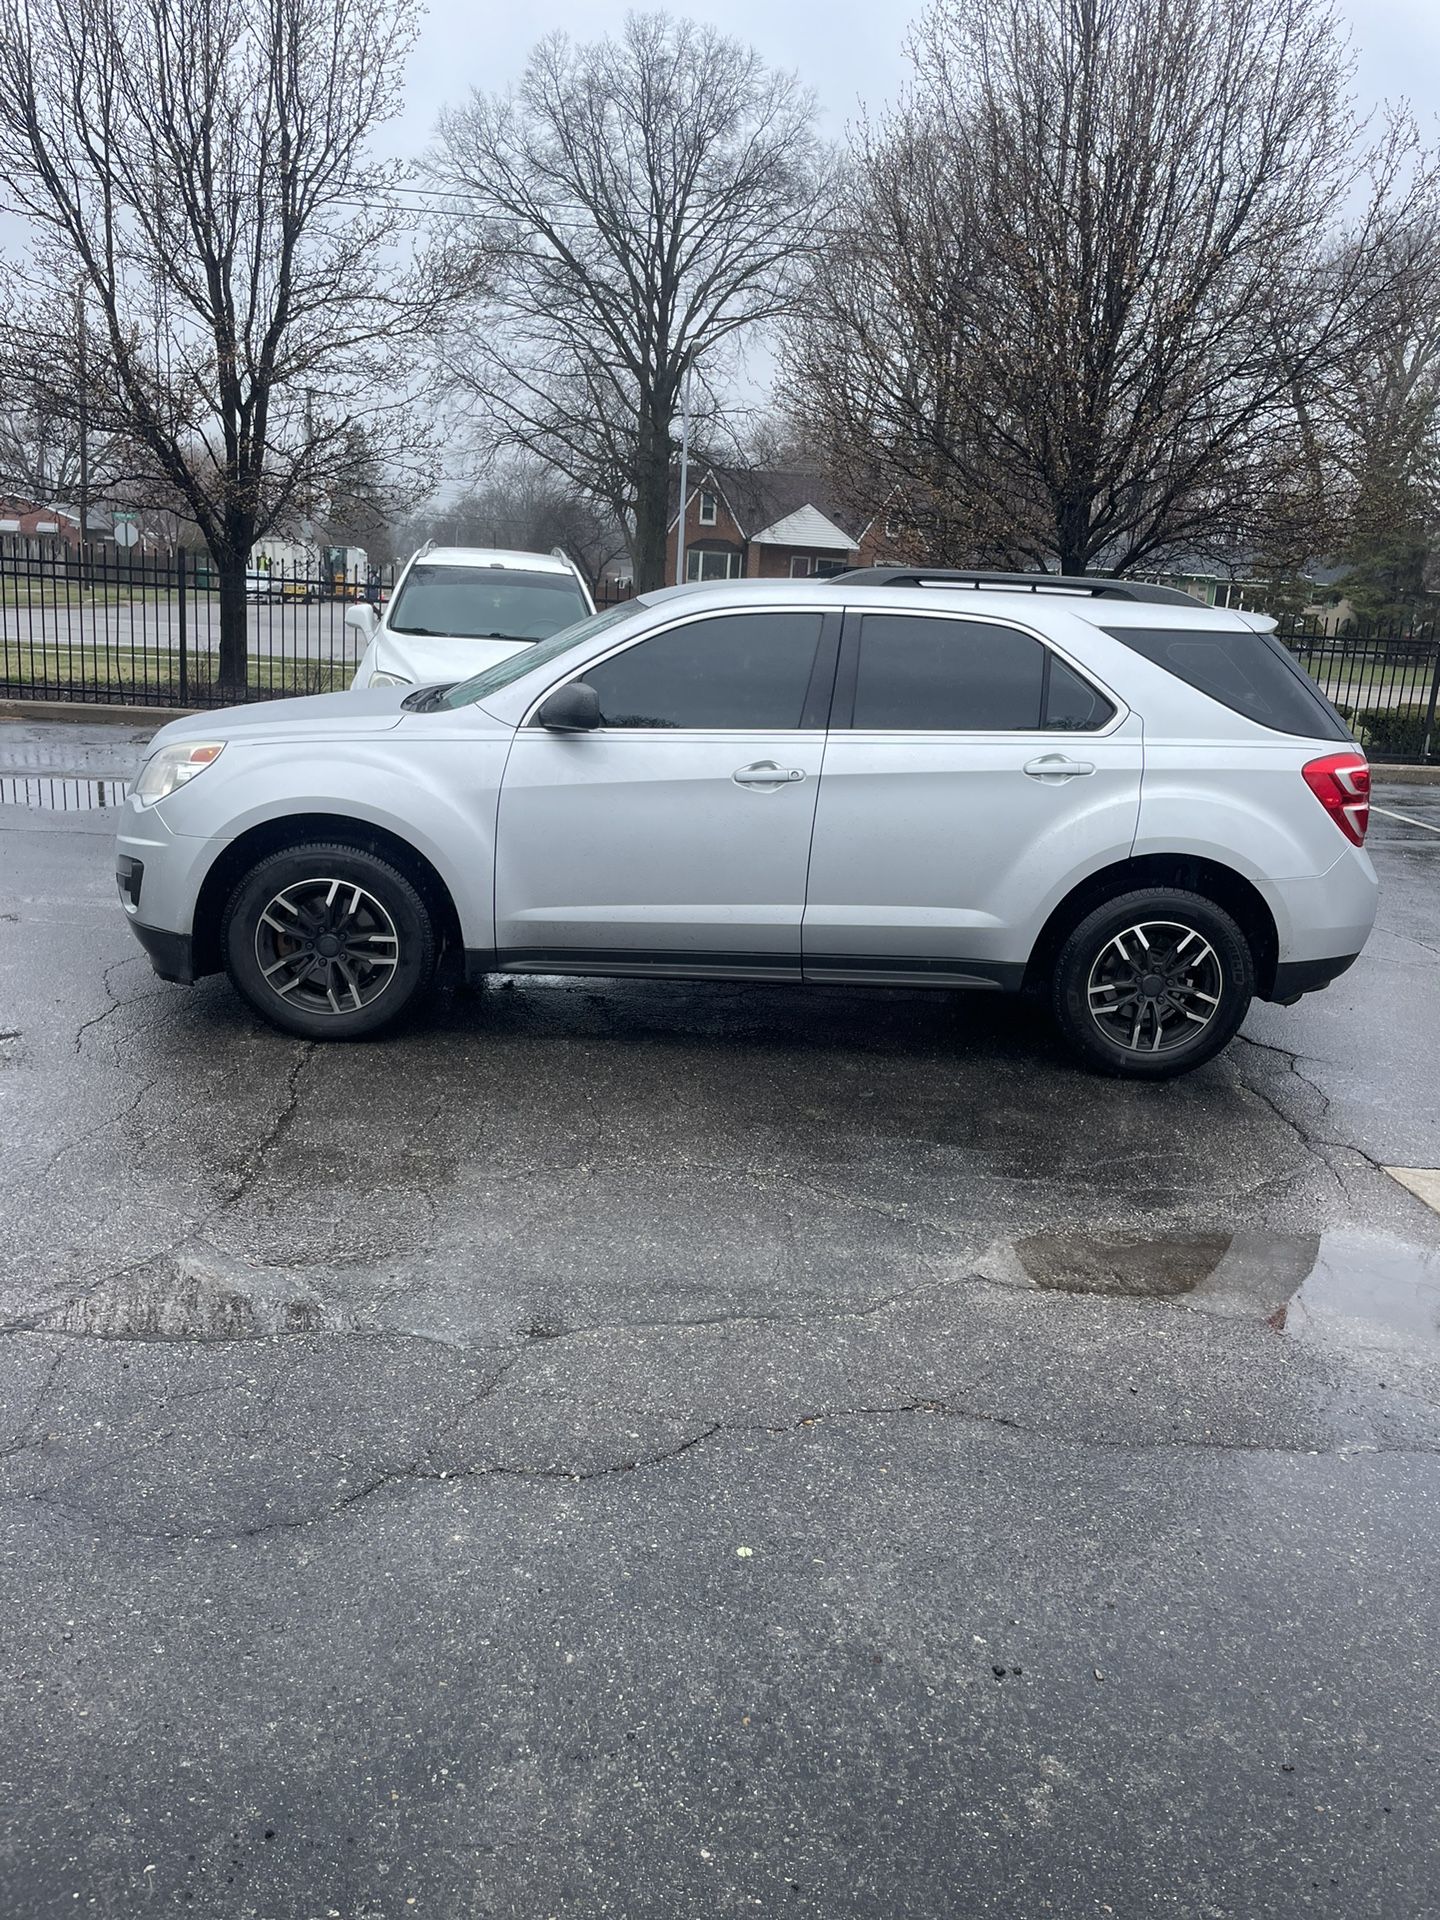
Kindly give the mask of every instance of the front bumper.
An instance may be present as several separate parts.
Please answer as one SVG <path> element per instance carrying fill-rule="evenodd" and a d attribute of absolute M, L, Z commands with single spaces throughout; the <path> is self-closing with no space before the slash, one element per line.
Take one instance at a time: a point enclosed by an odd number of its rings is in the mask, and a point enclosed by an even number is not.
<path fill-rule="evenodd" d="M 206 840 L 175 836 L 158 807 L 141 808 L 132 795 L 122 811 L 116 845 L 115 873 L 119 898 L 127 919 L 159 978 L 179 984 L 191 985 L 196 978 L 193 927 L 194 905 L 200 883 L 216 850 Z"/>
<path fill-rule="evenodd" d="M 131 918 L 129 923 L 132 931 L 148 955 L 155 973 L 163 980 L 176 984 L 189 985 L 195 983 L 192 936 L 149 926 Z"/>

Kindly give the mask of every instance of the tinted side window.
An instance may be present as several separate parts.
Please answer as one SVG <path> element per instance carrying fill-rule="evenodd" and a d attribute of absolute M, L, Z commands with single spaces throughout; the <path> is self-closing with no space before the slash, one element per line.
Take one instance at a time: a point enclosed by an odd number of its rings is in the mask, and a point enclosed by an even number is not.
<path fill-rule="evenodd" d="M 798 729 L 823 621 L 819 613 L 756 613 L 740 612 L 694 621 L 646 640 L 587 671 L 583 677 L 598 693 L 604 723 L 611 727 L 717 729 L 757 731 Z"/>
<path fill-rule="evenodd" d="M 1218 702 L 1264 726 L 1289 734 L 1349 740 L 1350 734 L 1324 695 L 1268 634 L 1228 629 L 1144 628 L 1117 626 L 1104 628 L 1108 634 Z"/>
<path fill-rule="evenodd" d="M 927 731 L 1036 730 L 1040 721 L 1046 649 L 1030 636 L 1004 626 L 941 616 L 866 614 L 861 622 L 853 726 L 858 729 Z"/>
<path fill-rule="evenodd" d="M 1072 670 L 1064 661 L 1053 655 L 1050 659 L 1043 725 L 1048 730 L 1092 731 L 1105 727 L 1114 716 L 1115 709 L 1112 703 Z"/>

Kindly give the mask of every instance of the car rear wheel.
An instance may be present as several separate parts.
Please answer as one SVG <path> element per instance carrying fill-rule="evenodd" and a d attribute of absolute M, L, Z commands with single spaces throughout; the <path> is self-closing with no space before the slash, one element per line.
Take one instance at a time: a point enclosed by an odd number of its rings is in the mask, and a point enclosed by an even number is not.
<path fill-rule="evenodd" d="M 433 918 L 423 898 L 404 872 L 374 854 L 339 844 L 310 842 L 268 856 L 243 877 L 231 895 L 222 924 L 222 948 L 231 982 L 263 1017 L 283 1030 L 310 1039 L 348 1039 L 374 1034 L 395 1021 L 427 988 L 434 974 L 437 947 Z"/>
<path fill-rule="evenodd" d="M 1254 960 L 1245 935 L 1228 913 L 1204 896 L 1177 888 L 1136 891 L 1103 904 L 1077 923 L 1060 949 L 1052 985 L 1052 1006 L 1059 1027 L 1073 1048 L 1090 1066 L 1125 1078 L 1162 1079 L 1188 1072 L 1221 1051 L 1244 1020 L 1254 991 Z"/>

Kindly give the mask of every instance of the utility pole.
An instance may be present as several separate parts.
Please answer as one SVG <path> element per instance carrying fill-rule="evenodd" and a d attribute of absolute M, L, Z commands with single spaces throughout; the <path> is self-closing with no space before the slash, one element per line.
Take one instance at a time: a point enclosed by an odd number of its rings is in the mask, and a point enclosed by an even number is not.
<path fill-rule="evenodd" d="M 308 483 L 301 500 L 302 509 L 301 536 L 307 553 L 306 566 L 308 571 L 310 565 L 309 554 L 313 544 L 315 497 L 312 483 Z M 313 391 L 307 388 L 305 398 L 305 425 L 307 456 L 313 460 L 315 439 Z"/>
<path fill-rule="evenodd" d="M 681 434 L 679 480 L 679 504 L 677 526 L 677 546 L 676 585 L 684 585 L 686 578 L 686 525 L 688 486 L 690 368 L 687 364 L 683 380 L 681 400 Z"/>
<path fill-rule="evenodd" d="M 78 388 L 77 400 L 78 450 L 79 461 L 77 511 L 81 577 L 83 581 L 89 536 L 88 523 L 89 488 L 88 427 L 88 354 L 86 333 L 85 286 L 83 278 L 77 283 L 76 305 Z"/>

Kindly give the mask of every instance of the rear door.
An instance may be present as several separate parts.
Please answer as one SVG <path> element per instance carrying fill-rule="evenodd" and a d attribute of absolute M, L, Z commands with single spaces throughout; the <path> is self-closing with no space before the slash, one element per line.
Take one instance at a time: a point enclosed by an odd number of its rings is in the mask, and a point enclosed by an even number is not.
<path fill-rule="evenodd" d="M 496 934 L 500 965 L 515 969 L 746 974 L 767 978 L 798 978 L 805 881 L 840 629 L 840 613 L 730 610 L 691 618 L 640 639 L 564 679 L 582 679 L 597 691 L 604 723 L 593 732 L 552 733 L 532 718 L 515 735 L 503 778 L 497 830 Z"/>
<path fill-rule="evenodd" d="M 848 612 L 824 772 L 816 815 L 803 934 L 805 978 L 1017 985 L 1038 930 L 1059 898 L 1084 874 L 1129 854 L 1137 828 L 1142 764 L 1141 722 L 1076 664 L 1035 634 L 998 618 L 928 612 Z"/>

